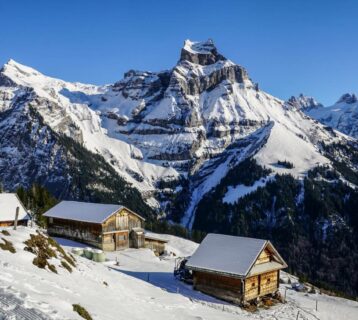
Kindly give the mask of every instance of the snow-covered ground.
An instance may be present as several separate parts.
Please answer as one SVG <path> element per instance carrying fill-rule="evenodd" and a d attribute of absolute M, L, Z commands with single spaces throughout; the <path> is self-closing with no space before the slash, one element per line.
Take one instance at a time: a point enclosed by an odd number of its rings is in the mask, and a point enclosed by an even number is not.
<path fill-rule="evenodd" d="M 23 250 L 25 241 L 35 229 L 21 227 L 16 231 L 9 229 L 11 236 L 0 236 L 12 242 L 17 252 L 13 254 L 0 249 L 0 318 L 18 313 L 18 319 L 81 319 L 72 309 L 72 304 L 78 303 L 85 307 L 94 319 L 106 320 L 115 319 L 252 319 L 296 319 L 298 313 L 298 319 L 358 319 L 358 302 L 332 297 L 322 294 L 306 294 L 291 290 L 289 285 L 282 284 L 280 288 L 283 295 L 286 290 L 287 303 L 250 313 L 237 307 L 192 290 L 190 286 L 175 280 L 172 274 L 176 257 L 190 255 L 198 245 L 187 240 L 167 235 L 160 235 L 169 241 L 167 247 L 168 254 L 158 259 L 149 249 L 131 249 L 107 254 L 108 261 L 102 264 L 78 256 L 76 269 L 71 273 L 60 267 L 57 275 L 46 269 L 39 269 L 31 263 L 35 255 Z M 64 239 L 57 239 L 66 250 L 85 245 Z M 21 312 L 29 317 L 19 317 Z M 283 278 L 292 277 L 283 273 Z M 316 299 L 318 303 L 318 311 L 316 311 Z M 54 265 L 59 263 L 53 259 Z M 120 262 L 118 267 L 114 261 Z"/>

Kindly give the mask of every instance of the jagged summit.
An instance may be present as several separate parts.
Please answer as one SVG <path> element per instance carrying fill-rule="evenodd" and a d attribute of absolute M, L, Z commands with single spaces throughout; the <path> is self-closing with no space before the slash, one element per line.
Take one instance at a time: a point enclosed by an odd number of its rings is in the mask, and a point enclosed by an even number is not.
<path fill-rule="evenodd" d="M 355 94 L 345 93 L 345 95 L 344 93 L 336 103 L 338 103 L 336 104 L 341 103 L 352 104 L 357 102 L 358 100 Z"/>
<path fill-rule="evenodd" d="M 358 100 L 356 95 L 352 93 L 347 93 L 342 95 L 336 103 L 329 107 L 307 110 L 305 110 L 308 115 L 313 118 L 325 124 L 326 125 L 336 129 L 354 138 L 358 138 Z"/>
<path fill-rule="evenodd" d="M 181 53 L 180 61 L 188 61 L 192 63 L 203 65 L 210 65 L 222 60 L 226 60 L 225 57 L 218 53 L 216 46 L 214 44 L 213 40 L 209 39 L 206 41 L 200 42 L 196 42 L 189 40 L 185 40 Z"/>
<path fill-rule="evenodd" d="M 315 100 L 315 98 L 308 96 L 306 96 L 301 93 L 299 96 L 292 96 L 286 101 L 293 106 L 298 109 L 307 110 L 323 107 L 323 105 Z"/>

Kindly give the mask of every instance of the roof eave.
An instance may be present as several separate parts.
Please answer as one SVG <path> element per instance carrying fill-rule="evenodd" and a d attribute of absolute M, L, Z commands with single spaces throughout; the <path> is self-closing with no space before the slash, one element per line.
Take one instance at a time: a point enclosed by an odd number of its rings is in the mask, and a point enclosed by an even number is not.
<path fill-rule="evenodd" d="M 250 267 L 246 273 L 245 277 L 246 276 L 248 276 L 258 258 L 264 249 L 269 245 L 271 246 L 271 248 L 281 261 L 279 263 L 283 264 L 282 265 L 282 268 L 277 268 L 274 270 L 279 270 L 287 268 L 288 266 L 276 249 L 273 245 L 269 240 L 266 240 L 264 245 L 263 247 L 258 254 Z"/>
<path fill-rule="evenodd" d="M 217 270 L 207 269 L 193 266 L 187 265 L 186 266 L 187 268 L 194 271 L 200 271 L 208 273 L 219 274 L 224 276 L 236 278 L 243 279 L 247 276 L 244 275 L 238 274 L 226 272 L 221 271 Z"/>
<path fill-rule="evenodd" d="M 133 211 L 122 205 L 120 205 L 120 208 L 119 208 L 115 211 L 110 214 L 104 219 L 100 222 L 102 224 L 103 223 L 112 216 L 117 213 L 124 209 L 128 211 L 136 216 L 143 221 L 145 221 L 145 218 L 141 216 Z"/>
<path fill-rule="evenodd" d="M 288 266 L 282 266 L 274 268 L 273 268 L 267 271 L 263 272 L 250 273 L 247 274 L 247 277 L 251 277 L 254 276 L 268 272 L 271 272 L 281 270 L 286 268 Z"/>
<path fill-rule="evenodd" d="M 101 225 L 102 223 L 103 222 L 99 222 L 84 220 L 75 219 L 60 217 L 52 215 L 44 215 L 46 214 L 42 215 L 47 218 L 54 218 L 62 220 L 67 220 L 81 222 L 94 224 L 98 224 Z"/>

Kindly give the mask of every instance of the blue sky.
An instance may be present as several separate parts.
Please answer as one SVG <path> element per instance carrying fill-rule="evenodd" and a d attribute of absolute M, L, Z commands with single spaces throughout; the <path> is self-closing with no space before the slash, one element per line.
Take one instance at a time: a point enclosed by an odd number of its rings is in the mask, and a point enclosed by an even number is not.
<path fill-rule="evenodd" d="M 107 0 L 37 1 L 0 0 L 0 65 L 10 58 L 31 66 L 46 74 L 67 80 L 99 84 L 110 83 L 121 79 L 125 70 L 134 69 L 157 71 L 170 68 L 177 62 L 184 39 L 200 40 L 213 39 L 221 53 L 235 62 L 246 67 L 251 77 L 260 84 L 260 88 L 283 99 L 302 92 L 315 97 L 325 104 L 333 104 L 344 92 L 358 92 L 358 1 L 318 0 L 285 1 L 277 0 L 225 1 L 148 0 L 114 1 Z"/>

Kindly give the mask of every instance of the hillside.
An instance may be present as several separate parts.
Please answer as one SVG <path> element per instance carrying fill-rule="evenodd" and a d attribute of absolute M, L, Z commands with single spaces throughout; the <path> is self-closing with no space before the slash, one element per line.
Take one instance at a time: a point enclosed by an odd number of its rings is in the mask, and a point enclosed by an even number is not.
<path fill-rule="evenodd" d="M 358 314 L 358 303 L 340 298 L 329 297 L 324 294 L 306 294 L 291 290 L 289 285 L 281 284 L 280 289 L 283 295 L 286 289 L 287 303 L 274 306 L 268 309 L 262 309 L 252 314 L 238 307 L 221 302 L 198 292 L 192 291 L 191 287 L 173 279 L 172 274 L 175 257 L 192 253 L 197 245 L 187 240 L 164 235 L 169 241 L 168 250 L 177 256 L 167 255 L 160 259 L 147 249 L 131 249 L 107 255 L 110 260 L 102 264 L 92 262 L 84 258 L 77 257 L 71 273 L 61 266 L 60 249 L 53 248 L 57 253 L 58 258 L 50 258 L 50 263 L 56 266 L 57 274 L 49 270 L 36 267 L 32 262 L 35 254 L 24 250 L 24 241 L 28 240 L 31 234 L 37 234 L 35 229 L 21 227 L 16 231 L 7 229 L 10 234 L 0 236 L 12 243 L 17 252 L 13 253 L 0 249 L 0 315 L 10 317 L 15 312 L 17 316 L 26 315 L 26 319 L 82 319 L 73 311 L 72 304 L 79 304 L 87 310 L 94 320 L 105 320 L 118 319 L 119 313 L 123 318 L 136 319 L 150 318 L 157 319 L 295 319 L 299 311 L 301 319 L 355 319 Z M 56 239 L 65 245 L 65 252 L 73 246 L 81 246 L 68 240 Z M 296 281 L 294 277 L 284 274 L 281 280 L 286 281 L 288 276 L 292 281 Z M 315 311 L 316 299 L 318 303 L 318 311 Z M 115 265 L 116 255 L 120 265 Z"/>

